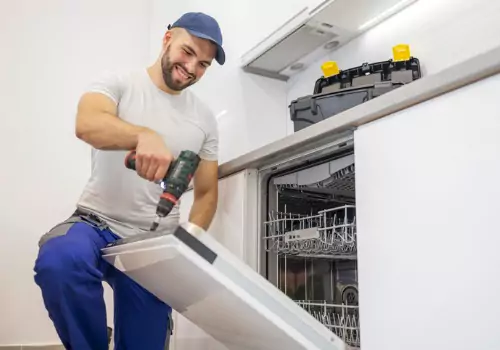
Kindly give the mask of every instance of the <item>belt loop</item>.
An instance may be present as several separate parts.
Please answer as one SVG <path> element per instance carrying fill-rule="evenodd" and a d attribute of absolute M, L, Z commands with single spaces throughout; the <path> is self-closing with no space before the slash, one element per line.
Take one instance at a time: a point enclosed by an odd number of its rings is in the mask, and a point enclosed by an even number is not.
<path fill-rule="evenodd" d="M 108 226 L 106 222 L 98 217 L 98 216 L 92 213 L 86 212 L 84 212 L 80 210 L 76 210 L 74 214 L 78 216 L 85 222 L 86 222 L 92 226 L 102 231 L 103 230 L 108 228 Z"/>

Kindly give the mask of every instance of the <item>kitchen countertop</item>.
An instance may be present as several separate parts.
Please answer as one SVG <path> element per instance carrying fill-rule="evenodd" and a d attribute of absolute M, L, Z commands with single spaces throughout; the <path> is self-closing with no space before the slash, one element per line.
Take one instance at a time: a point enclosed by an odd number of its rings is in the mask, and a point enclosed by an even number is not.
<path fill-rule="evenodd" d="M 337 139 L 344 133 L 365 124 L 392 114 L 399 111 L 485 78 L 500 73 L 500 47 L 498 47 L 432 75 L 425 76 L 418 80 L 352 108 L 281 139 L 245 154 L 239 157 L 219 165 L 219 178 L 225 177 L 245 169 L 257 169 L 276 162 L 294 153 L 300 153 L 316 147 L 320 147 L 328 144 Z"/>

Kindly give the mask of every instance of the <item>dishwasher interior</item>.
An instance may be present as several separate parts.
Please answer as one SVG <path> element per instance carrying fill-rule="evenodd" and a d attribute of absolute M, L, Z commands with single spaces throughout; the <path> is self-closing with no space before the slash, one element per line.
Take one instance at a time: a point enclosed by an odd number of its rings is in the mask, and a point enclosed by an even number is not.
<path fill-rule="evenodd" d="M 353 147 L 345 144 L 334 152 L 315 161 L 301 161 L 294 166 L 286 163 L 278 170 L 268 171 L 264 181 L 265 190 L 261 204 L 261 215 L 263 223 L 261 230 L 261 273 L 284 293 L 305 309 L 325 326 L 342 339 L 352 349 L 360 349 L 359 307 L 358 301 L 356 209 L 355 204 L 355 168 Z"/>

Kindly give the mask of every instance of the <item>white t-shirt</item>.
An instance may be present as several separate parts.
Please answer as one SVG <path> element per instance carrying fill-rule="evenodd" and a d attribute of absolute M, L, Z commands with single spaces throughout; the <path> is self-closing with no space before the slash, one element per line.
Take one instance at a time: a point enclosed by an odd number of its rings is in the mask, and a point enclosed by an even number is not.
<path fill-rule="evenodd" d="M 153 83 L 146 70 L 124 74 L 107 73 L 89 85 L 88 92 L 100 92 L 111 98 L 118 105 L 118 117 L 133 124 L 147 127 L 154 130 L 164 137 L 165 144 L 176 158 L 182 150 L 190 150 L 199 154 L 202 159 L 214 161 L 218 159 L 218 132 L 216 119 L 208 107 L 199 100 L 188 88 L 179 95 L 172 95 L 164 92 Z M 163 189 L 159 185 L 142 178 L 135 172 L 125 167 L 124 160 L 129 151 L 105 151 L 92 149 L 92 169 L 91 176 L 78 202 L 78 207 L 94 213 L 106 221 L 114 233 L 121 237 L 128 237 L 148 231 L 156 215 L 156 207 Z M 158 233 L 168 233 L 179 224 L 179 202 L 167 217 L 163 218 L 157 229 Z"/>

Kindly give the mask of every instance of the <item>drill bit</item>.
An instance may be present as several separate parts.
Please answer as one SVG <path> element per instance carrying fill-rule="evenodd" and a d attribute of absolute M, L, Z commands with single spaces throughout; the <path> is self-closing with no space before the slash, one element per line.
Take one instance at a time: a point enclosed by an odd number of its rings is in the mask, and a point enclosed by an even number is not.
<path fill-rule="evenodd" d="M 157 215 L 154 221 L 151 226 L 150 231 L 155 231 L 159 225 L 161 217 Z"/>

